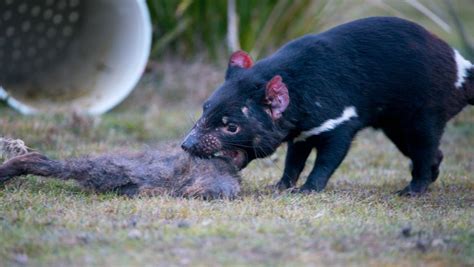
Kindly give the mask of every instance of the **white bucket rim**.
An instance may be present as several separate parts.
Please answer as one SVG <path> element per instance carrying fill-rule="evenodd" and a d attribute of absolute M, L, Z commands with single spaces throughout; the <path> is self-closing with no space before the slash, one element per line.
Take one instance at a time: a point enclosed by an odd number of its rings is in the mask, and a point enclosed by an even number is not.
<path fill-rule="evenodd" d="M 143 34 L 143 40 L 139 43 L 140 47 L 140 54 L 137 60 L 136 68 L 133 68 L 129 74 L 129 75 L 134 76 L 121 84 L 122 90 L 118 90 L 117 94 L 113 97 L 97 102 L 81 110 L 74 110 L 77 111 L 92 115 L 100 115 L 112 109 L 120 103 L 134 90 L 142 76 L 150 55 L 152 43 L 152 25 L 149 11 L 145 0 L 135 0 L 140 14 L 140 18 L 142 26 L 140 30 Z M 15 98 L 5 85 L 0 84 L 0 100 L 4 101 L 8 105 L 22 114 L 27 115 L 42 113 L 44 110 L 23 102 Z M 68 101 L 62 104 L 58 104 L 57 107 L 63 107 L 68 105 Z"/>

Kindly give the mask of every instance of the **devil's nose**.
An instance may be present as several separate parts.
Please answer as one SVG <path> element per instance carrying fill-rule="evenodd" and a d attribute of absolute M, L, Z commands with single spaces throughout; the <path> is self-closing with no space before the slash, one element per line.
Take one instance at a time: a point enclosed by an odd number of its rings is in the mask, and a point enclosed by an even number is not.
<path fill-rule="evenodd" d="M 197 143 L 197 139 L 196 138 L 192 136 L 188 136 L 183 142 L 181 145 L 182 149 L 186 151 L 190 151 Z"/>

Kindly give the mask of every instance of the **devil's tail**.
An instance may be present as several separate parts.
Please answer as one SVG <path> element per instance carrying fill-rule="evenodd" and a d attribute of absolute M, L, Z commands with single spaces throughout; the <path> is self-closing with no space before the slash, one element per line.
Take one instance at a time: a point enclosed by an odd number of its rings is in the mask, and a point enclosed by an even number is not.
<path fill-rule="evenodd" d="M 468 75 L 466 81 L 464 85 L 466 91 L 468 102 L 469 104 L 474 105 L 474 65 L 473 65 L 468 72 Z"/>

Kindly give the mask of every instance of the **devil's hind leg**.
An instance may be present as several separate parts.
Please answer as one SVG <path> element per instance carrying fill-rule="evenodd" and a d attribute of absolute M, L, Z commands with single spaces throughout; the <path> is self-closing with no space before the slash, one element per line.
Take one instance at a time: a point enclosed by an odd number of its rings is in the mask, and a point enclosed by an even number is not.
<path fill-rule="evenodd" d="M 400 195 L 416 195 L 425 193 L 429 186 L 433 181 L 433 174 L 432 163 L 435 157 L 437 147 L 427 144 L 421 145 L 414 145 L 413 152 L 411 153 L 411 157 L 413 164 L 412 179 L 409 185 L 399 192 Z"/>
<path fill-rule="evenodd" d="M 430 184 L 435 181 L 439 174 L 439 166 L 443 158 L 443 154 L 438 148 L 444 125 L 445 124 L 437 123 L 436 116 L 419 116 L 416 125 L 406 125 L 398 127 L 388 128 L 383 128 L 386 135 L 392 140 L 402 153 L 411 159 L 412 163 L 412 179 L 409 185 L 398 193 L 402 195 L 417 195 L 425 192 Z"/>

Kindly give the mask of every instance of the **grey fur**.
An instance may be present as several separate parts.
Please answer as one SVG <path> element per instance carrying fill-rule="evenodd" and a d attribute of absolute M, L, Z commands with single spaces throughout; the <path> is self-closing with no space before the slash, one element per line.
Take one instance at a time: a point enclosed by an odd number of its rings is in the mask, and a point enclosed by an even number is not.
<path fill-rule="evenodd" d="M 216 198 L 234 198 L 240 193 L 240 178 L 237 168 L 224 159 L 218 158 L 210 159 L 201 159 L 194 157 L 183 151 L 175 143 L 160 149 L 134 153 L 119 153 L 96 156 L 90 156 L 73 159 L 59 160 L 52 160 L 40 153 L 29 153 L 12 158 L 0 166 L 0 184 L 18 176 L 30 174 L 46 177 L 50 177 L 65 180 L 76 180 L 82 187 L 98 192 L 115 192 L 119 194 L 131 196 L 140 195 L 156 195 L 167 194 L 173 196 L 196 197 L 209 199 Z"/>

